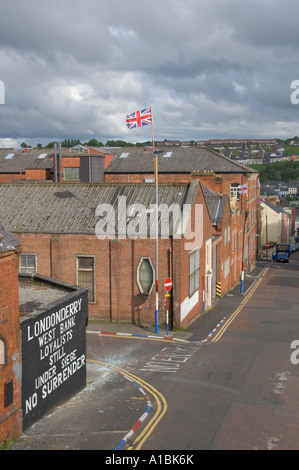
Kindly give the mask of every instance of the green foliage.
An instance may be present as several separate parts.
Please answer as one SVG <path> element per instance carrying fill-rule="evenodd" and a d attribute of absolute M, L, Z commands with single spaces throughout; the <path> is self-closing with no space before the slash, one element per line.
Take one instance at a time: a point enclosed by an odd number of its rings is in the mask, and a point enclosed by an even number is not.
<path fill-rule="evenodd" d="M 82 145 L 79 139 L 71 139 L 67 138 L 63 141 L 61 142 L 61 146 L 65 148 L 66 147 L 70 148 L 75 146 L 78 145 Z M 53 148 L 55 143 L 58 144 L 57 140 L 56 142 L 51 142 L 47 144 L 45 148 Z"/>
<path fill-rule="evenodd" d="M 134 145 L 135 144 L 124 142 L 126 141 L 120 140 L 108 140 L 106 144 L 107 147 L 133 147 Z"/>
<path fill-rule="evenodd" d="M 264 182 L 272 180 L 288 182 L 291 180 L 299 179 L 299 162 L 295 161 L 285 161 L 281 162 L 278 162 L 266 164 L 261 164 L 247 165 L 259 172 L 259 177 L 261 182 Z"/>
<path fill-rule="evenodd" d="M 84 145 L 96 147 L 102 147 L 104 146 L 102 142 L 98 141 L 96 140 L 98 139 L 90 139 L 89 141 L 83 144 Z"/>
<path fill-rule="evenodd" d="M 81 145 L 81 143 L 79 139 L 63 139 L 65 140 L 61 142 L 62 147 L 66 147 L 70 148 L 73 147 L 77 145 Z"/>
<path fill-rule="evenodd" d="M 81 143 L 79 139 L 65 139 L 61 143 L 62 147 L 73 147 L 77 145 L 83 145 L 95 147 L 134 147 L 151 146 L 153 142 L 149 141 L 145 142 L 129 143 L 125 141 L 121 140 L 108 140 L 105 146 L 101 141 L 97 141 L 97 139 L 91 139 L 83 144 Z M 44 148 L 53 148 L 55 143 L 59 144 L 57 141 L 55 142 L 49 142 Z M 27 147 L 27 144 L 22 144 L 21 146 Z"/>
<path fill-rule="evenodd" d="M 298 146 L 294 146 L 285 144 L 284 147 L 284 153 L 285 155 L 289 155 L 298 154 L 299 152 L 299 148 Z"/>

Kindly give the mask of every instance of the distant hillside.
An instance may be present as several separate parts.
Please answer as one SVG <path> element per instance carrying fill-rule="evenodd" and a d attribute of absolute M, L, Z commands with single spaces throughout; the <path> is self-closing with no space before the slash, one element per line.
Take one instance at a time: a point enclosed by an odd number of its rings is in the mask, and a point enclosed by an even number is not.
<path fill-rule="evenodd" d="M 298 179 L 299 181 L 299 162 L 295 161 L 285 161 L 281 162 L 277 162 L 268 164 L 258 164 L 246 165 L 252 168 L 259 172 L 259 178 L 261 182 L 265 182 L 271 180 L 287 182 Z"/>

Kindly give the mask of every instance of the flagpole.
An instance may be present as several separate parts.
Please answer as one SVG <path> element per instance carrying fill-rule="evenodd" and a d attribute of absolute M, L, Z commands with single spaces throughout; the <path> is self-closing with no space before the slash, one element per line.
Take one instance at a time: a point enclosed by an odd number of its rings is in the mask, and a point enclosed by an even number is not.
<path fill-rule="evenodd" d="M 156 251 L 155 256 L 155 296 L 156 296 L 155 303 L 156 304 L 155 309 L 155 333 L 158 334 L 159 332 L 159 317 L 158 294 L 158 238 L 158 159 L 157 154 L 155 151 L 154 130 L 153 123 L 153 116 L 152 109 L 151 107 L 152 130 L 152 139 L 153 153 L 155 173 L 155 202 L 156 206 L 155 215 L 155 235 L 156 233 L 155 248 Z"/>
<path fill-rule="evenodd" d="M 155 329 L 156 335 L 159 331 L 159 323 L 158 318 L 159 314 L 158 299 L 158 159 L 157 154 L 159 151 L 155 151 L 154 131 L 153 124 L 152 108 L 150 106 L 150 120 L 148 113 L 148 107 L 144 110 L 135 112 L 127 116 L 126 122 L 129 129 L 133 128 L 148 124 L 152 124 L 152 138 L 153 154 L 155 169 L 155 192 L 156 204 L 155 223 L 156 229 L 155 227 L 156 236 L 155 234 L 156 242 L 156 262 L 155 275 L 156 297 L 155 322 Z"/>

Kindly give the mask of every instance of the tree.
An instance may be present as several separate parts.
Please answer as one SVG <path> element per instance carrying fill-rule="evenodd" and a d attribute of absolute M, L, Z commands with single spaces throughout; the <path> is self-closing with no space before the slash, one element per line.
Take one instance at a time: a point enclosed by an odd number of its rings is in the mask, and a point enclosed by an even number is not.
<path fill-rule="evenodd" d="M 125 147 L 134 146 L 134 144 L 125 142 L 126 141 L 118 140 L 109 140 L 111 141 L 107 141 L 106 144 L 107 147 Z"/>
<path fill-rule="evenodd" d="M 102 147 L 104 146 L 102 142 L 98 141 L 96 140 L 98 139 L 91 139 L 87 142 L 83 144 L 89 146 Z"/>

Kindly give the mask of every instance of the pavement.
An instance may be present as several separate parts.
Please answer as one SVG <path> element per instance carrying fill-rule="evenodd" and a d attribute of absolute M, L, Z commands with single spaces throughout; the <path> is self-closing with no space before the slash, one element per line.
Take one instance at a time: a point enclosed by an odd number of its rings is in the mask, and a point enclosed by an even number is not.
<path fill-rule="evenodd" d="M 185 329 L 166 330 L 166 325 L 160 325 L 156 333 L 156 325 L 141 326 L 127 322 L 123 323 L 93 320 L 89 320 L 86 332 L 106 335 L 135 336 L 153 339 L 160 339 L 180 342 L 199 343 L 208 341 L 215 333 L 229 318 L 236 310 L 253 287 L 265 269 L 271 262 L 259 261 L 256 267 L 251 273 L 246 275 L 243 284 L 243 293 L 241 293 L 241 285 L 239 284 L 234 288 L 221 297 L 216 297 L 212 308 L 200 316 L 190 325 Z"/>

